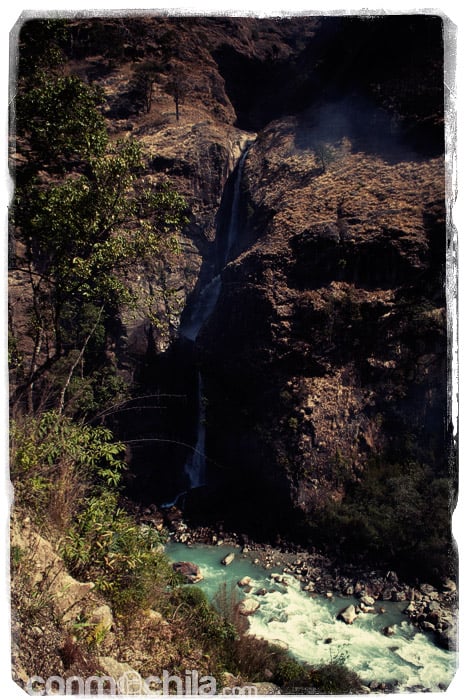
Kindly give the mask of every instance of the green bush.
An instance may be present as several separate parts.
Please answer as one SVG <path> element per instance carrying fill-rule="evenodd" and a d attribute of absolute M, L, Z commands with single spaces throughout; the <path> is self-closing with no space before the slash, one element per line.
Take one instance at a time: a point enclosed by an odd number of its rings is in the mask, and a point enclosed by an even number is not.
<path fill-rule="evenodd" d="M 417 462 L 395 463 L 380 458 L 368 465 L 360 480 L 348 485 L 345 499 L 339 503 L 328 503 L 316 518 L 317 523 L 308 523 L 308 531 L 314 537 L 318 535 L 326 546 L 338 549 L 338 555 L 346 560 L 362 557 L 379 565 L 393 566 L 405 576 L 420 575 L 428 578 L 451 574 L 454 563 L 450 522 L 450 480 L 434 473 L 428 466 Z"/>
<path fill-rule="evenodd" d="M 178 610 L 181 609 L 185 620 L 197 638 L 202 639 L 207 646 L 218 649 L 233 641 L 236 637 L 236 631 L 233 625 L 221 617 L 218 612 L 214 609 L 201 589 L 188 585 L 172 591 L 171 602 Z"/>
<path fill-rule="evenodd" d="M 81 579 L 93 581 L 98 589 L 108 596 L 117 610 L 123 610 L 129 607 L 150 607 L 167 584 L 170 568 L 165 556 L 159 549 L 160 541 L 159 533 L 153 528 L 142 529 L 125 511 L 118 506 L 118 494 L 104 489 L 102 493 L 87 500 L 86 505 L 66 535 L 62 553 L 71 573 Z"/>
<path fill-rule="evenodd" d="M 285 688 L 298 687 L 306 687 L 309 685 L 310 675 L 310 671 L 302 664 L 291 658 L 288 658 L 278 663 L 275 671 L 274 680 L 277 684 Z"/>
<path fill-rule="evenodd" d="M 338 660 L 334 660 L 328 664 L 320 666 L 311 672 L 311 682 L 314 689 L 320 694 L 343 695 L 361 692 L 361 681 L 355 672 L 347 668 L 343 661 Z"/>
<path fill-rule="evenodd" d="M 12 423 L 11 436 L 11 474 L 16 494 L 17 507 L 28 513 L 35 524 L 46 530 L 57 530 L 57 539 L 61 541 L 61 553 L 71 573 L 82 580 L 93 581 L 99 590 L 105 593 L 118 611 L 136 607 L 150 607 L 174 579 L 172 568 L 160 547 L 161 542 L 160 533 L 153 528 L 141 528 L 127 512 L 119 506 L 119 487 L 125 464 L 121 457 L 125 448 L 122 443 L 113 442 L 111 431 L 105 428 L 81 425 L 54 411 Z"/>
<path fill-rule="evenodd" d="M 123 443 L 113 442 L 111 431 L 101 427 L 94 428 L 78 424 L 55 412 L 47 412 L 37 417 L 29 416 L 17 421 L 12 421 L 10 435 L 10 471 L 18 506 L 27 509 L 36 523 L 64 529 L 68 526 L 82 507 L 83 499 L 92 492 L 97 492 L 103 488 L 116 488 L 120 483 L 125 464 L 121 457 L 125 449 Z"/>

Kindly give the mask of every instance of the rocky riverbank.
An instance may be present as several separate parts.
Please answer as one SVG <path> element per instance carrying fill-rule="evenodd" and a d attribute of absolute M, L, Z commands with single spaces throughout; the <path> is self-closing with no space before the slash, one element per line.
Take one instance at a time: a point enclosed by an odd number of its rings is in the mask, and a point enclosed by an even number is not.
<path fill-rule="evenodd" d="M 220 526 L 216 529 L 209 527 L 192 528 L 184 521 L 182 512 L 179 508 L 158 509 L 154 504 L 137 512 L 139 521 L 167 531 L 171 540 L 187 545 L 201 544 L 231 547 L 232 551 L 247 556 L 256 566 L 275 571 L 280 568 L 282 576 L 292 576 L 300 582 L 302 590 L 307 591 L 309 595 L 320 595 L 330 598 L 335 595 L 358 598 L 359 602 L 354 608 L 353 623 L 359 614 L 383 611 L 383 601 L 405 602 L 405 614 L 414 625 L 426 632 L 433 634 L 437 645 L 449 650 L 456 650 L 457 638 L 457 613 L 458 595 L 456 583 L 449 579 L 444 579 L 441 585 L 436 587 L 426 582 L 415 581 L 414 585 L 401 580 L 395 571 L 370 570 L 347 564 L 343 567 L 336 561 L 317 551 L 306 551 L 289 542 L 283 542 L 277 546 L 255 542 L 244 534 L 225 532 Z M 385 632 L 388 636 L 391 632 L 387 627 Z"/>

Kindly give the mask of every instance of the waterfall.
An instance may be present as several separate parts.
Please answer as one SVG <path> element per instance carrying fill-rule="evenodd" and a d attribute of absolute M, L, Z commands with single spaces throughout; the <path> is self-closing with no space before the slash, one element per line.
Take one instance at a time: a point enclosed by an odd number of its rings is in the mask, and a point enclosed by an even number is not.
<path fill-rule="evenodd" d="M 221 289 L 221 279 L 220 275 L 216 275 L 209 283 L 204 286 L 192 311 L 188 322 L 182 326 L 182 335 L 192 341 L 195 341 L 201 328 L 213 311 L 216 305 Z"/>
<path fill-rule="evenodd" d="M 183 323 L 180 332 L 182 336 L 194 342 L 200 330 L 212 313 L 218 300 L 221 289 L 221 271 L 203 286 L 192 308 L 189 316 Z M 231 258 L 231 254 L 239 233 L 239 220 L 240 186 L 246 157 L 250 146 L 249 142 L 240 157 L 234 173 L 234 181 L 229 218 L 223 255 L 221 257 L 221 267 L 225 266 Z"/>
<path fill-rule="evenodd" d="M 198 408 L 197 425 L 197 440 L 194 450 L 188 459 L 185 465 L 184 470 L 189 479 L 189 487 L 192 489 L 205 485 L 206 475 L 205 441 L 206 437 L 206 409 L 203 394 L 203 383 L 200 371 L 197 377 L 198 381 L 197 386 L 197 404 Z"/>
<path fill-rule="evenodd" d="M 197 439 L 192 453 L 188 458 L 184 466 L 184 472 L 189 479 L 188 489 L 194 489 L 206 484 L 206 460 L 205 453 L 206 431 L 206 411 L 203 393 L 203 382 L 199 371 L 197 378 Z M 184 320 L 180 332 L 183 337 L 195 342 L 201 329 L 213 312 L 217 303 L 221 290 L 221 271 L 207 282 L 200 291 L 188 317 Z M 245 161 L 251 142 L 248 142 L 240 157 L 234 173 L 234 182 L 225 243 L 222 247 L 224 252 L 221 258 L 221 268 L 228 263 L 239 233 L 239 219 L 240 187 Z M 177 498 L 185 494 L 180 494 L 173 503 L 177 503 Z"/>
<path fill-rule="evenodd" d="M 237 168 L 234 185 L 229 224 L 226 243 L 226 247 L 224 257 L 224 265 L 228 262 L 230 258 L 231 251 L 237 239 L 239 231 L 238 227 L 240 195 L 240 188 L 245 161 L 249 147 L 248 145 L 240 157 Z"/>

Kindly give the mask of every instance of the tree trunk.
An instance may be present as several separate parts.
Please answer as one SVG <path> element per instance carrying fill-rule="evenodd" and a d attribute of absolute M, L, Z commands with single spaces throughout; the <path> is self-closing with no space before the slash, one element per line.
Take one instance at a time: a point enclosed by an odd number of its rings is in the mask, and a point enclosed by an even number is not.
<path fill-rule="evenodd" d="M 65 403 L 65 396 L 75 370 L 80 363 L 83 358 L 85 351 L 89 341 L 94 333 L 99 323 L 104 307 L 102 306 L 99 311 L 97 319 L 94 325 L 85 339 L 84 343 L 76 359 L 72 365 L 69 372 L 64 385 L 60 393 L 59 403 L 58 408 L 58 412 L 60 416 L 63 412 Z"/>

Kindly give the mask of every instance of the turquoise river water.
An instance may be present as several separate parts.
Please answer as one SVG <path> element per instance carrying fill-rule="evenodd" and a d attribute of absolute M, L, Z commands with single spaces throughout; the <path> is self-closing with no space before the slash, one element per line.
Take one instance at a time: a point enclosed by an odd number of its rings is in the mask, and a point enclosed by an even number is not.
<path fill-rule="evenodd" d="M 435 693 L 448 686 L 456 671 L 456 653 L 444 650 L 436 646 L 431 636 L 416 629 L 402 612 L 407 603 L 382 602 L 386 612 L 361 614 L 351 626 L 336 619 L 339 612 L 356 599 L 335 596 L 331 599 L 302 591 L 298 581 L 287 574 L 288 586 L 279 585 L 270 579 L 270 574 L 281 569 L 266 570 L 254 564 L 249 556 L 241 554 L 239 549 L 201 545 L 188 546 L 177 543 L 167 543 L 166 552 L 172 561 L 192 561 L 200 567 L 204 580 L 195 585 L 203 589 L 211 600 L 222 585 L 233 586 L 244 576 L 251 576 L 253 588 L 247 595 L 237 586 L 238 597 L 249 595 L 260 601 L 260 609 L 248 619 L 250 623 L 249 633 L 266 639 L 285 643 L 294 657 L 314 665 L 327 663 L 336 657 L 342 657 L 350 668 L 357 672 L 364 683 L 377 682 L 396 683 L 399 691 L 426 689 Z M 230 551 L 235 551 L 235 560 L 228 566 L 221 565 L 221 559 Z M 390 637 L 383 635 L 385 626 L 394 626 L 395 634 Z M 267 588 L 267 595 L 256 597 L 253 592 L 261 588 Z"/>

